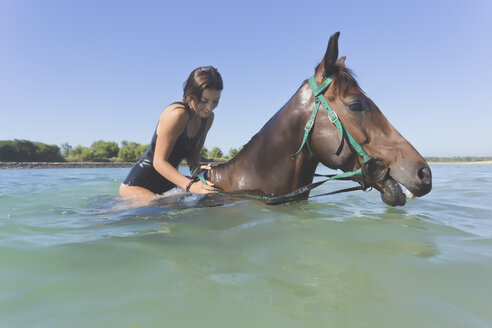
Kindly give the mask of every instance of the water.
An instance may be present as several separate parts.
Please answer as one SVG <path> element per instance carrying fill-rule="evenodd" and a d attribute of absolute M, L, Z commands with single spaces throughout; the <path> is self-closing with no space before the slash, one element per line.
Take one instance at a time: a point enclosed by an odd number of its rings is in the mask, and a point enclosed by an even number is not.
<path fill-rule="evenodd" d="M 222 206 L 202 207 L 217 204 L 197 195 L 174 194 L 171 202 L 159 201 L 151 206 L 129 209 L 114 196 L 129 169 L 41 169 L 0 171 L 0 327 L 345 327 L 492 327 L 492 166 L 433 165 L 434 187 L 430 194 L 420 199 L 410 200 L 404 208 L 391 208 L 382 203 L 377 192 L 357 192 L 317 198 L 285 205 L 271 206 L 250 200 L 229 202 Z M 349 181 L 323 184 L 314 194 L 350 186 Z M 327 169 L 320 168 L 320 173 L 329 173 Z"/>

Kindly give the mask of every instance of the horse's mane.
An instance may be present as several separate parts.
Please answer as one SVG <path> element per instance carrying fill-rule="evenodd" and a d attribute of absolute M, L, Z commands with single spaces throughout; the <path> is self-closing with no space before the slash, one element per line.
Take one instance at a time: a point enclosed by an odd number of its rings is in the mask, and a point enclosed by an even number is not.
<path fill-rule="evenodd" d="M 354 88 L 358 90 L 362 93 L 364 93 L 358 84 L 356 80 L 352 71 L 344 66 L 340 65 L 336 65 L 337 71 L 333 73 L 335 77 L 333 82 L 337 92 L 342 95 L 344 95 L 350 89 Z M 253 136 L 251 138 L 243 147 L 234 158 L 223 164 L 229 163 L 235 160 L 241 152 L 245 151 L 252 143 L 261 132 L 262 132 L 263 128 Z M 297 91 L 296 91 L 292 97 L 297 93 L 302 86 L 308 82 L 308 80 L 304 80 Z M 265 125 L 269 123 L 273 118 L 272 117 Z M 315 71 L 315 73 L 319 66 L 318 64 Z M 291 100 L 289 99 L 287 103 Z"/>
<path fill-rule="evenodd" d="M 336 71 L 332 73 L 335 77 L 333 82 L 336 92 L 341 95 L 344 96 L 349 89 L 354 89 L 354 88 L 362 93 L 364 93 L 358 84 L 358 83 L 354 76 L 355 74 L 348 68 L 343 65 L 336 64 Z M 315 71 L 316 72 L 321 64 L 321 63 L 316 66 Z M 323 78 L 327 78 L 326 73 Z"/>

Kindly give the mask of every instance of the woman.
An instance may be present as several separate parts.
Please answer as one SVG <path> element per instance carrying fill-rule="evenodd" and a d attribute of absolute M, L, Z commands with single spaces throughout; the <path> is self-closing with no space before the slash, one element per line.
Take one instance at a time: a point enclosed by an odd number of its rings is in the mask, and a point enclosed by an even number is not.
<path fill-rule="evenodd" d="M 182 160 L 186 158 L 190 171 L 199 166 L 200 153 L 214 118 L 213 110 L 217 107 L 223 87 L 223 83 L 220 73 L 212 65 L 195 69 L 190 75 L 185 83 L 183 100 L 172 103 L 162 111 L 159 121 L 151 142 L 144 155 L 132 168 L 125 180 L 120 186 L 120 196 L 127 197 L 145 197 L 163 193 L 177 186 L 194 193 L 206 193 L 213 192 L 213 184 L 207 181 L 208 186 L 197 179 L 190 179 L 178 172 L 177 168 Z M 201 170 L 210 169 L 210 164 L 199 167 Z"/>

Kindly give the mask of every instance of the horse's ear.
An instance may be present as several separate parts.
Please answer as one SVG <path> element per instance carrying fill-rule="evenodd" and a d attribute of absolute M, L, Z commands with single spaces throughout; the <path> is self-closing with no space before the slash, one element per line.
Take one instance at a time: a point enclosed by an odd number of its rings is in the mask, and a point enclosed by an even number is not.
<path fill-rule="evenodd" d="M 338 56 L 338 39 L 341 32 L 335 32 L 330 38 L 326 52 L 321 62 L 316 71 L 316 76 L 321 80 L 322 75 L 329 76 L 335 72 L 336 72 L 337 68 L 336 64 Z"/>
<path fill-rule="evenodd" d="M 324 57 L 324 62 L 325 74 L 328 76 L 335 72 L 336 72 L 337 67 L 336 66 L 336 62 L 338 58 L 338 40 L 339 38 L 340 32 L 335 32 L 330 38 L 328 45 L 327 50 Z"/>
<path fill-rule="evenodd" d="M 345 67 L 345 64 L 346 56 L 343 56 L 339 58 L 336 62 L 337 65 L 343 67 Z"/>

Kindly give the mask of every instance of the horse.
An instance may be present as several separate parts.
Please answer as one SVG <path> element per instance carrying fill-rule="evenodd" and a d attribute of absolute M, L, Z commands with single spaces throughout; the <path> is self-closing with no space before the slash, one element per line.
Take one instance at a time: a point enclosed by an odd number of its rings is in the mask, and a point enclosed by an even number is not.
<path fill-rule="evenodd" d="M 430 167 L 417 151 L 390 123 L 371 99 L 362 91 L 352 73 L 345 65 L 345 57 L 338 58 L 338 40 L 341 33 L 337 32 L 330 37 L 326 52 L 311 79 L 305 81 L 291 98 L 263 127 L 243 148 L 236 156 L 226 163 L 213 166 L 207 173 L 207 179 L 214 183 L 215 187 L 225 193 L 260 195 L 269 199 L 288 194 L 312 184 L 319 162 L 332 169 L 338 169 L 344 172 L 363 172 L 348 178 L 366 188 L 372 187 L 380 192 L 383 202 L 391 206 L 403 206 L 406 202 L 406 196 L 400 185 L 404 186 L 412 197 L 420 197 L 431 191 L 432 179 Z M 309 187 L 305 191 L 290 197 L 283 197 L 281 202 L 309 198 Z M 318 107 L 322 110 L 315 114 Z"/>

